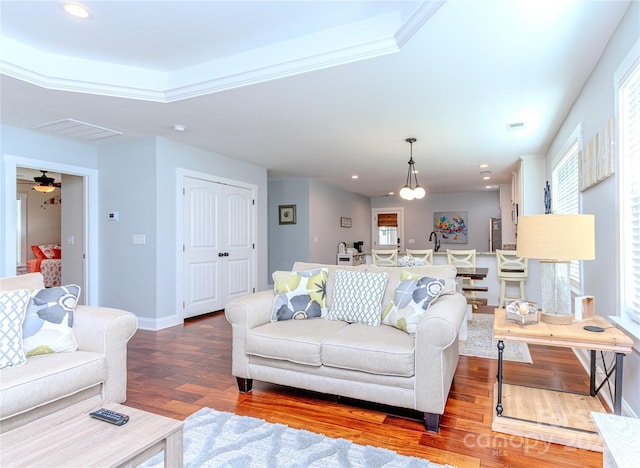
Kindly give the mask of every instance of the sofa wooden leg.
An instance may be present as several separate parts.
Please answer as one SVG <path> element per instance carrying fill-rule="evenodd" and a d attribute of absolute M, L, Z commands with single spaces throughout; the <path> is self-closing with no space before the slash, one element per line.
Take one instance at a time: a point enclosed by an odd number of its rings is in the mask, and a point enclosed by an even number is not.
<path fill-rule="evenodd" d="M 252 387 L 253 379 L 247 379 L 239 377 L 236 377 L 239 390 L 242 393 L 246 393 L 251 391 Z"/>
<path fill-rule="evenodd" d="M 439 432 L 440 414 L 429 413 L 425 412 L 424 415 L 425 428 L 431 432 Z"/>

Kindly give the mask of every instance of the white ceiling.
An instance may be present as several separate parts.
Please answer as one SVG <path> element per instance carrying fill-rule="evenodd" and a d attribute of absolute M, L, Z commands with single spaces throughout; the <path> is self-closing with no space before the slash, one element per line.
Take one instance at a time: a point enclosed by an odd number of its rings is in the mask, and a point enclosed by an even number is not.
<path fill-rule="evenodd" d="M 57 1 L 0 1 L 1 30 L 0 87 L 1 123 L 32 129 L 53 121 L 72 119 L 123 133 L 94 141 L 103 144 L 145 136 L 161 136 L 270 169 L 269 177 L 308 176 L 371 197 L 399 191 L 406 177 L 409 148 L 406 137 L 418 138 L 412 149 L 420 181 L 430 194 L 484 190 L 479 165 L 486 162 L 492 172 L 491 184 L 507 183 L 519 155 L 544 154 L 630 2 L 590 0 L 354 1 L 85 1 L 93 15 L 83 21 L 65 15 Z M 507 123 L 526 122 L 525 130 L 507 132 Z M 174 124 L 185 125 L 185 132 L 173 131 Z"/>

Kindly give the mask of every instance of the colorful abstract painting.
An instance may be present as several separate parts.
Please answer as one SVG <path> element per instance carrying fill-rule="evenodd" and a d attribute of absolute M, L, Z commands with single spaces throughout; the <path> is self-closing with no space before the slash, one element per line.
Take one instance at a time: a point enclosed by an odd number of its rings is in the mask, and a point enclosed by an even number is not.
<path fill-rule="evenodd" d="M 441 243 L 460 244 L 468 244 L 467 211 L 452 211 L 450 212 L 434 212 L 434 229 Z"/>

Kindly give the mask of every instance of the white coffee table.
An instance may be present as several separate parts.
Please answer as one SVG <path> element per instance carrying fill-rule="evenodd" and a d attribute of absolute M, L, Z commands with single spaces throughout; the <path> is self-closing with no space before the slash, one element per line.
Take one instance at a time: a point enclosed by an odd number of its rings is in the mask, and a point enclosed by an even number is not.
<path fill-rule="evenodd" d="M 161 451 L 165 450 L 165 467 L 183 467 L 183 422 L 121 405 L 104 401 L 96 397 L 7 432 L 0 435 L 0 466 L 18 467 L 23 466 L 35 467 L 40 466 L 136 466 Z M 102 407 L 130 415 L 130 419 L 124 426 L 116 426 L 90 417 L 88 413 Z"/>

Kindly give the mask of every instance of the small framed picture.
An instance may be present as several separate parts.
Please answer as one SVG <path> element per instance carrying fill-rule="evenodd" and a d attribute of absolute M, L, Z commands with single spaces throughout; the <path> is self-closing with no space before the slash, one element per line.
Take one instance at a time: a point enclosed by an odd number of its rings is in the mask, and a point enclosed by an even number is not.
<path fill-rule="evenodd" d="M 296 205 L 279 205 L 279 224 L 283 225 L 284 224 L 296 224 Z"/>
<path fill-rule="evenodd" d="M 340 220 L 340 226 L 344 228 L 351 228 L 352 224 L 352 218 L 348 217 L 341 217 Z"/>

